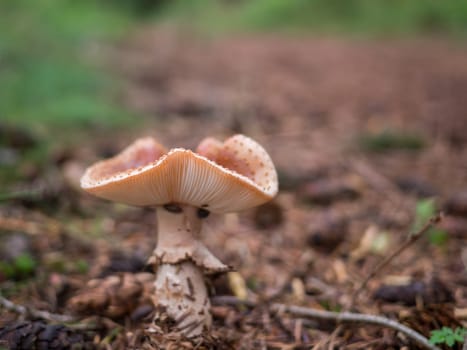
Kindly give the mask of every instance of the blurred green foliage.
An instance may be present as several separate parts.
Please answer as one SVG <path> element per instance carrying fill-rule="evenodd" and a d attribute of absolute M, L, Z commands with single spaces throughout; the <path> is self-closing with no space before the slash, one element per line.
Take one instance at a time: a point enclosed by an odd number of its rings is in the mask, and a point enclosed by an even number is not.
<path fill-rule="evenodd" d="M 125 121 L 128 117 L 128 113 L 122 110 L 115 101 L 116 97 L 116 81 L 98 62 L 100 52 L 103 48 L 102 42 L 118 37 L 127 29 L 131 22 L 130 16 L 119 9 L 105 5 L 98 1 L 82 0 L 78 1 L 66 0 L 9 0 L 0 2 L 0 74 L 2 78 L 0 82 L 0 106 L 1 120 L 11 123 L 46 128 L 53 126 L 106 126 Z"/>
<path fill-rule="evenodd" d="M 82 259 L 81 259 L 75 262 L 75 269 L 78 273 L 82 274 L 86 274 L 89 270 L 89 265 L 87 261 Z"/>
<path fill-rule="evenodd" d="M 61 254 L 57 254 L 49 258 L 45 263 L 46 268 L 48 271 L 52 271 L 57 272 L 63 274 L 68 274 L 73 273 L 84 274 L 89 271 L 89 264 L 86 260 L 82 259 L 74 260 L 70 260 L 69 257 Z"/>
<path fill-rule="evenodd" d="M 425 145 L 424 140 L 419 136 L 406 131 L 384 130 L 377 133 L 366 133 L 360 136 L 360 144 L 365 150 L 375 152 L 383 152 L 395 150 L 417 150 L 422 149 Z"/>
<path fill-rule="evenodd" d="M 439 344 L 446 345 L 449 347 L 453 347 L 457 343 L 463 343 L 465 339 L 464 338 L 467 334 L 467 329 L 458 327 L 454 330 L 448 327 L 443 327 L 440 329 L 431 331 L 431 336 L 429 340 L 431 344 Z"/>
<path fill-rule="evenodd" d="M 435 202 L 433 199 L 422 199 L 417 202 L 416 206 L 415 217 L 415 221 L 413 225 L 413 232 L 418 231 L 435 215 L 437 210 Z M 446 231 L 434 227 L 427 232 L 430 243 L 434 245 L 441 246 L 445 244 L 448 239 L 448 235 Z"/>
<path fill-rule="evenodd" d="M 18 256 L 11 262 L 0 261 L 0 274 L 4 275 L 7 278 L 12 278 L 17 280 L 26 278 L 31 276 L 34 272 L 37 264 L 33 257 L 28 254 L 22 254 Z"/>
<path fill-rule="evenodd" d="M 205 29 L 249 30 L 310 30 L 326 33 L 347 33 L 392 35 L 421 34 L 431 33 L 440 34 L 467 34 L 467 2 L 456 0 L 395 0 L 391 1 L 383 0 L 267 0 L 194 0 L 188 1 L 178 0 L 168 2 L 165 14 L 189 22 L 194 23 Z"/>
<path fill-rule="evenodd" d="M 416 204 L 416 215 L 415 219 L 414 228 L 416 230 L 420 230 L 426 223 L 435 213 L 436 211 L 436 207 L 435 203 L 433 199 L 421 199 L 423 200 L 419 200 Z"/>

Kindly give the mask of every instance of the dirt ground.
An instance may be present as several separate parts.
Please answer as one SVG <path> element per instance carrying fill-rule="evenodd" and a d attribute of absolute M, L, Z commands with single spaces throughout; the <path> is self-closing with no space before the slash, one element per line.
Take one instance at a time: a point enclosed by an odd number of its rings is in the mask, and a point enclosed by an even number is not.
<path fill-rule="evenodd" d="M 434 40 L 381 41 L 275 36 L 256 36 L 209 39 L 171 28 L 147 29 L 135 34 L 111 50 L 112 67 L 128 84 L 121 97 L 126 106 L 144 116 L 145 129 L 94 138 L 79 150 L 59 150 L 51 155 L 49 169 L 39 171 L 32 179 L 50 178 L 40 197 L 10 201 L 0 207 L 0 247 L 6 262 L 25 252 L 32 254 L 38 263 L 30 276 L 0 277 L 3 294 L 16 303 L 59 314 L 79 316 L 82 321 L 51 331 L 46 324 L 25 313 L 2 312 L 0 337 L 18 345 L 22 341 L 54 343 L 58 350 L 72 344 L 83 348 L 258 349 L 416 349 L 417 345 L 408 337 L 388 328 L 363 324 L 340 324 L 268 312 L 271 301 L 331 311 L 348 310 L 354 292 L 374 267 L 407 239 L 408 234 L 438 210 L 445 212 L 437 231 L 431 231 L 406 249 L 373 278 L 358 297 L 351 311 L 387 316 L 429 337 L 432 329 L 467 327 L 467 64 L 467 48 L 459 43 Z M 213 305 L 214 331 L 193 343 L 182 339 L 175 332 L 162 336 L 146 331 L 153 312 L 150 293 L 151 276 L 144 265 L 155 244 L 154 211 L 147 209 L 133 208 L 101 201 L 83 193 L 77 185 L 83 169 L 96 160 L 116 153 L 138 136 L 151 135 L 169 147 L 195 148 L 200 140 L 208 135 L 222 139 L 236 133 L 244 133 L 261 143 L 272 157 L 279 175 L 280 193 L 272 203 L 240 214 L 209 218 L 203 240 L 219 259 L 237 270 L 212 280 L 213 295 L 244 295 L 258 302 L 256 307 Z M 419 208 L 433 205 L 432 211 Z"/>

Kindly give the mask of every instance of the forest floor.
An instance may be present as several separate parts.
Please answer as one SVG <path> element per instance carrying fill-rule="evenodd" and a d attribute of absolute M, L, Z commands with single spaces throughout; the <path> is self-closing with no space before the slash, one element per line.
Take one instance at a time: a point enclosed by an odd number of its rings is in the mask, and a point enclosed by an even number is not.
<path fill-rule="evenodd" d="M 272 302 L 333 311 L 348 310 L 355 291 L 377 264 L 394 251 L 438 211 L 444 212 L 442 221 L 401 253 L 370 281 L 351 307 L 354 312 L 386 316 L 430 337 L 432 329 L 467 327 L 467 46 L 436 40 L 379 41 L 258 35 L 208 39 L 169 28 L 147 28 L 111 49 L 112 69 L 124 77 L 127 85 L 120 98 L 127 107 L 143 116 L 143 127 L 108 134 L 97 131 L 81 140 L 79 147 L 58 146 L 38 165 L 27 160 L 13 159 L 27 180 L 10 186 L 15 195 L 1 201 L 0 213 L 0 292 L 14 303 L 57 314 L 78 316 L 81 321 L 54 328 L 27 312 L 4 312 L 0 316 L 0 347 L 23 348 L 27 344 L 48 344 L 45 348 L 83 348 L 262 349 L 414 349 L 418 347 L 410 338 L 390 328 L 366 324 L 325 322 L 269 310 Z M 212 280 L 214 295 L 233 295 L 257 302 L 256 308 L 217 303 L 213 307 L 214 325 L 211 333 L 191 343 L 175 333 L 162 336 L 145 331 L 153 312 L 150 295 L 151 276 L 144 266 L 156 243 L 154 210 L 128 207 L 95 199 L 79 190 L 79 179 L 85 168 L 96 160 L 113 155 L 140 136 L 152 136 L 168 147 L 194 148 L 203 137 L 212 136 L 222 139 L 236 133 L 244 133 L 261 143 L 271 156 L 279 174 L 280 192 L 270 204 L 234 216 L 210 217 L 202 240 L 222 262 L 234 266 L 236 271 Z M 23 130 L 4 130 L 1 158 L 35 147 L 37 141 Z M 452 348 L 462 349 L 461 341 Z"/>

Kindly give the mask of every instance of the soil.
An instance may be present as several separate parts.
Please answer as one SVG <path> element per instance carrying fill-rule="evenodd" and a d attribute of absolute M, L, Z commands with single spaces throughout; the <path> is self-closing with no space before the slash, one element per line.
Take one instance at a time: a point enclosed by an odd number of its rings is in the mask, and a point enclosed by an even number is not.
<path fill-rule="evenodd" d="M 268 304 L 274 302 L 332 311 L 346 310 L 381 315 L 399 321 L 429 338 L 431 329 L 467 327 L 467 98 L 467 46 L 439 40 L 382 41 L 261 35 L 206 38 L 171 28 L 148 28 L 132 35 L 112 51 L 112 66 L 127 82 L 120 101 L 140 115 L 145 128 L 94 138 L 78 149 L 57 150 L 48 161 L 49 166 L 32 173 L 31 182 L 50 178 L 37 197 L 7 201 L 0 209 L 1 259 L 11 264 L 19 255 L 30 254 L 38 264 L 30 271 L 0 275 L 0 289 L 13 302 L 58 314 L 80 316 L 80 323 L 67 325 L 73 330 L 47 333 L 47 342 L 73 333 L 76 345 L 118 349 L 135 348 L 289 349 L 417 349 L 415 342 L 392 329 L 366 324 L 338 324 L 268 312 Z M 168 147 L 194 148 L 206 135 L 223 139 L 235 133 L 243 133 L 259 141 L 270 154 L 279 172 L 280 194 L 269 204 L 237 215 L 211 216 L 207 222 L 203 241 L 223 263 L 234 266 L 237 272 L 211 279 L 213 295 L 236 295 L 257 301 L 257 307 L 213 305 L 214 330 L 192 343 L 169 329 L 165 335 L 151 332 L 151 278 L 144 265 L 155 244 L 154 212 L 150 209 L 133 208 L 101 201 L 81 192 L 78 182 L 84 168 L 97 159 L 110 156 L 140 136 L 151 135 Z M 397 248 L 439 209 L 444 211 L 443 220 L 381 270 L 358 296 L 354 305 L 349 305 L 356 289 L 377 264 Z M 26 315 L 2 311 L 3 334 L 17 334 L 17 329 L 41 332 L 48 328 Z"/>

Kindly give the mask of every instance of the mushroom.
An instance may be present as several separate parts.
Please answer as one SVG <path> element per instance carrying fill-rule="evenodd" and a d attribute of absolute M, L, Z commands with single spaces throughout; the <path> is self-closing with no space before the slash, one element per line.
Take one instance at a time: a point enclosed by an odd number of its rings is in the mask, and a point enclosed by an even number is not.
<path fill-rule="evenodd" d="M 156 207 L 158 230 L 157 245 L 149 261 L 156 273 L 154 303 L 175 322 L 176 328 L 188 337 L 196 336 L 211 326 L 210 302 L 203 275 L 229 271 L 230 267 L 224 264 L 210 252 L 200 240 L 203 219 L 212 212 L 219 214 L 244 210 L 267 202 L 275 196 L 278 190 L 277 174 L 271 159 L 261 145 L 244 135 L 235 135 L 223 142 L 208 137 L 200 143 L 196 152 L 181 148 L 168 150 L 151 138 L 141 138 L 114 157 L 97 163 L 87 169 L 81 180 L 81 187 L 88 192 L 102 198 L 131 205 Z"/>

